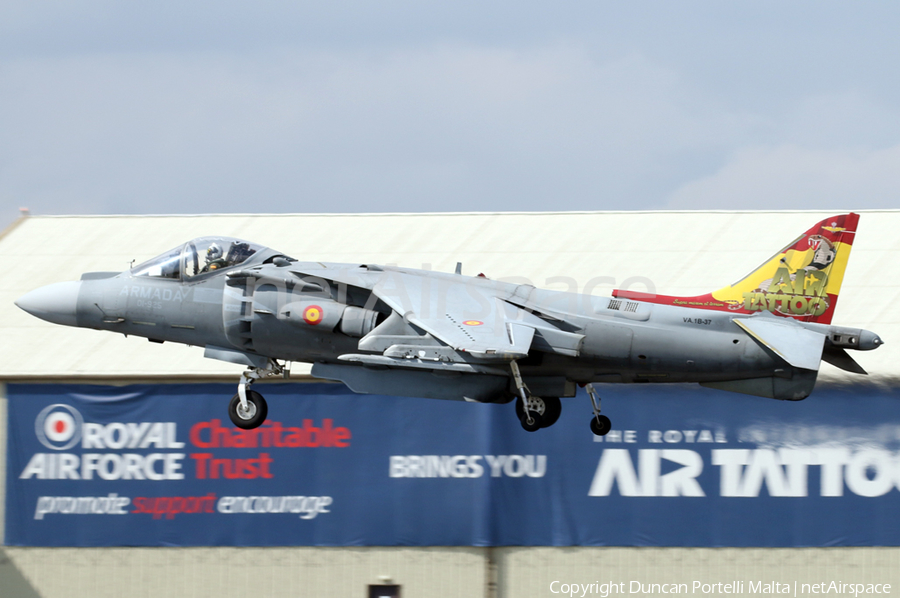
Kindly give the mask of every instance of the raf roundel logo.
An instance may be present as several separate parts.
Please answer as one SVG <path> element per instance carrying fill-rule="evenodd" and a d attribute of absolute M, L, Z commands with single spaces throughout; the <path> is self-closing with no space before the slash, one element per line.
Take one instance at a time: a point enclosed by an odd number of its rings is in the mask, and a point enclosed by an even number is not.
<path fill-rule="evenodd" d="M 323 311 L 321 307 L 317 305 L 310 305 L 303 311 L 303 320 L 310 325 L 317 325 L 322 321 L 323 315 Z"/>
<path fill-rule="evenodd" d="M 463 321 L 463 324 L 467 326 L 479 326 L 483 324 L 483 322 L 478 320 L 465 320 L 467 321 Z"/>
<path fill-rule="evenodd" d="M 66 450 L 76 445 L 81 439 L 83 420 L 82 416 L 74 407 L 64 404 L 53 404 L 43 409 L 38 415 L 35 421 L 35 430 L 38 440 L 46 447 L 55 450 Z"/>

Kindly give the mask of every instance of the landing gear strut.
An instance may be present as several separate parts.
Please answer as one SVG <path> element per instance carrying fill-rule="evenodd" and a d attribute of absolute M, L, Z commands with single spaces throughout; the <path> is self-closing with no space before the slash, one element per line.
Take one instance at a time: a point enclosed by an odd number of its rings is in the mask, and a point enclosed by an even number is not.
<path fill-rule="evenodd" d="M 590 425 L 591 431 L 598 436 L 604 436 L 611 430 L 611 422 L 609 418 L 600 414 L 600 398 L 592 384 L 588 383 L 585 387 L 591 399 L 594 415 L 591 420 Z"/>
<path fill-rule="evenodd" d="M 270 358 L 266 368 L 249 367 L 242 375 L 238 387 L 238 392 L 231 399 L 228 410 L 231 421 L 238 427 L 245 429 L 253 429 L 259 427 L 265 420 L 267 416 L 267 403 L 260 393 L 250 390 L 250 386 L 257 380 L 262 378 L 285 374 L 285 368 Z"/>
<path fill-rule="evenodd" d="M 532 395 L 523 381 L 517 363 L 513 360 L 510 364 L 519 397 L 516 401 L 516 414 L 523 428 L 527 431 L 532 432 L 551 426 L 559 419 L 561 412 L 561 403 L 559 398 L 555 397 L 542 398 Z"/>

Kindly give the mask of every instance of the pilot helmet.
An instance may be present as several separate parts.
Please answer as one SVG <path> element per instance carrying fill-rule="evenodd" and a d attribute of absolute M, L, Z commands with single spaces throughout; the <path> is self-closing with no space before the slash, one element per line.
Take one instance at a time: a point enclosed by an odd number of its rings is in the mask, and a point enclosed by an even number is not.
<path fill-rule="evenodd" d="M 213 261 L 222 258 L 223 253 L 221 248 L 216 243 L 212 243 L 207 250 L 207 261 Z"/>

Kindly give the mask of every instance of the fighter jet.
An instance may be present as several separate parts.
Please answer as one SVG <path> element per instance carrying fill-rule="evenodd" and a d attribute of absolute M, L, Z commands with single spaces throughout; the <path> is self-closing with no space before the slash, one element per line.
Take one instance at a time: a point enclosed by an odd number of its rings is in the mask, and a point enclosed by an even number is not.
<path fill-rule="evenodd" d="M 589 427 L 595 435 L 606 435 L 612 423 L 602 412 L 595 383 L 697 383 L 707 387 L 784 400 L 801 400 L 812 392 L 822 359 L 849 372 L 866 373 L 845 349 L 872 350 L 883 343 L 874 332 L 830 324 L 860 216 L 851 213 L 822 220 L 738 282 L 701 296 L 679 297 L 616 290 L 608 297 L 552 291 L 460 273 L 445 273 L 390 266 L 299 261 L 273 249 L 230 237 L 199 237 L 124 272 L 88 272 L 78 281 L 56 283 L 33 290 L 15 302 L 20 308 L 49 322 L 204 347 L 206 357 L 247 366 L 227 409 L 234 425 L 251 430 L 266 421 L 267 401 L 250 386 L 258 379 L 287 374 L 291 362 L 310 362 L 314 377 L 343 382 L 355 392 L 489 403 L 515 402 L 516 415 L 527 432 L 554 425 L 561 413 L 561 398 L 574 397 L 578 386 L 586 387 L 593 409 Z"/>

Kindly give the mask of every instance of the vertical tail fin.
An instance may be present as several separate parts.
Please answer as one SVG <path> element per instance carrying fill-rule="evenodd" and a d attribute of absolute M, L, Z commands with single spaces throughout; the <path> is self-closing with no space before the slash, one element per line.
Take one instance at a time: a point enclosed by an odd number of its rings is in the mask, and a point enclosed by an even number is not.
<path fill-rule="evenodd" d="M 810 322 L 831 323 L 860 215 L 853 213 L 828 218 L 816 224 L 740 281 L 707 294 L 693 297 L 676 297 L 617 290 L 613 291 L 613 296 L 656 303 L 751 314 L 760 311 L 768 311 L 777 315 Z"/>

